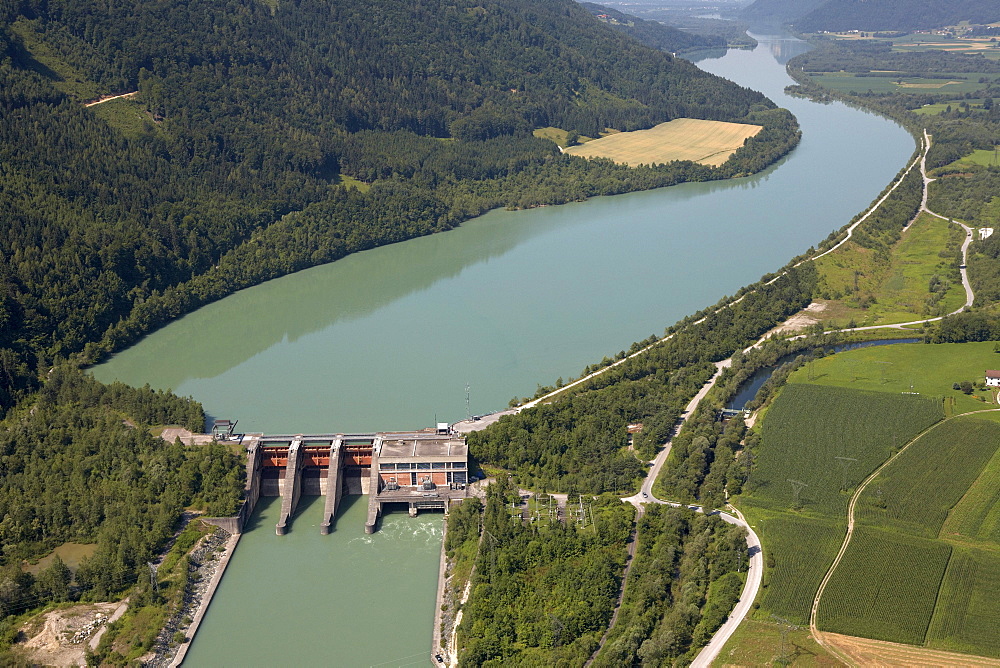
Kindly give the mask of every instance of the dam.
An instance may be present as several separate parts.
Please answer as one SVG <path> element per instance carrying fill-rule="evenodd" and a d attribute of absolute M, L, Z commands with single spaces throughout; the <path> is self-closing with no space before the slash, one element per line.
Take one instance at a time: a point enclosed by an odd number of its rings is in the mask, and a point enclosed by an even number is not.
<path fill-rule="evenodd" d="M 435 428 L 417 431 L 395 432 L 278 435 L 246 434 L 239 437 L 246 450 L 246 484 L 243 503 L 235 518 L 218 518 L 212 522 L 232 532 L 241 533 L 260 497 L 281 497 L 280 515 L 274 531 L 281 537 L 288 531 L 301 495 L 325 496 L 320 534 L 330 534 L 343 494 L 368 494 L 368 509 L 365 527 L 366 534 L 374 533 L 385 504 L 406 504 L 412 517 L 421 510 L 432 509 L 447 511 L 451 503 L 467 498 L 468 450 L 464 437 L 454 432 L 446 422 Z"/>

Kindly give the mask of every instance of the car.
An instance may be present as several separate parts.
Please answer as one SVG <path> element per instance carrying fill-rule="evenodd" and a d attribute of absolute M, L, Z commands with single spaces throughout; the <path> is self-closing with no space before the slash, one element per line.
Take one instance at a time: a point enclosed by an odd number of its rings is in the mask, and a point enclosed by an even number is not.
<path fill-rule="evenodd" d="M 646 492 L 642 492 L 642 497 L 644 498 L 648 498 L 648 493 Z"/>
<path fill-rule="evenodd" d="M 444 663 L 444 660 L 442 655 L 441 654 L 437 654 L 436 653 L 435 658 L 438 663 Z"/>

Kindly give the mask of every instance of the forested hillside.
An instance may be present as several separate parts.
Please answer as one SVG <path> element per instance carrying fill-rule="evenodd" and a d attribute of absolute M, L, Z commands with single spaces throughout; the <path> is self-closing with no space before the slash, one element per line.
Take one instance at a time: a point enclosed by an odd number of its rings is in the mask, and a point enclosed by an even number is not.
<path fill-rule="evenodd" d="M 740 15 L 744 20 L 769 24 L 781 25 L 795 20 L 821 5 L 826 0 L 757 0 L 742 10 Z"/>
<path fill-rule="evenodd" d="M 791 23 L 795 29 L 806 32 L 859 30 L 864 31 L 902 31 L 937 28 L 967 21 L 975 23 L 990 23 L 1000 20 L 1000 9 L 995 2 L 979 0 L 757 0 L 740 13 L 745 20 L 780 24 Z"/>
<path fill-rule="evenodd" d="M 795 120 L 767 99 L 618 34 L 571 0 L 522 0 L 323 3 L 314 0 L 270 6 L 251 0 L 199 0 L 187 3 L 111 0 L 98 12 L 85 0 L 7 1 L 0 4 L 0 207 L 6 224 L 0 247 L 0 412 L 38 385 L 38 372 L 62 357 L 91 362 L 193 308 L 249 285 L 373 246 L 442 230 L 491 208 L 531 206 L 757 171 L 787 152 L 799 139 Z M 679 162 L 653 169 L 633 169 L 561 156 L 553 143 L 530 136 L 533 127 L 555 126 L 593 136 L 607 127 L 628 131 L 682 116 L 762 124 L 766 128 L 720 169 Z M 87 108 L 81 103 L 98 95 L 138 90 L 138 97 Z M 370 185 L 348 191 L 353 178 Z"/>
<path fill-rule="evenodd" d="M 683 30 L 655 21 L 648 21 L 595 3 L 583 2 L 580 4 L 604 22 L 618 30 L 653 48 L 674 53 L 697 49 L 726 47 L 726 40 L 720 35 L 702 35 Z"/>
<path fill-rule="evenodd" d="M 957 24 L 964 21 L 976 23 L 990 23 L 1000 20 L 1000 6 L 995 2 L 976 0 L 828 0 L 808 13 L 799 14 L 799 18 L 791 20 L 797 30 L 808 32 L 857 30 L 868 31 L 904 31 L 935 28 Z"/>

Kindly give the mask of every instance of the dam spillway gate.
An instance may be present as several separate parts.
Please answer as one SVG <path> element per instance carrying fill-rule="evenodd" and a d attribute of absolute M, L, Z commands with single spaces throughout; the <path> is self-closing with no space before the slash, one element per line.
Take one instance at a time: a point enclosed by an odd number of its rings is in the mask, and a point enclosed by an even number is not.
<path fill-rule="evenodd" d="M 349 434 L 276 435 L 248 434 L 242 438 L 247 454 L 247 478 L 244 503 L 238 519 L 240 527 L 245 523 L 260 497 L 281 497 L 281 509 L 275 533 L 280 536 L 287 532 L 302 494 L 325 496 L 321 533 L 329 535 L 343 494 L 367 494 L 369 500 L 365 531 L 373 534 L 385 504 L 407 504 L 412 517 L 421 509 L 447 509 L 452 501 L 466 498 L 468 477 L 468 452 L 464 437 L 456 434 L 445 424 L 435 429 L 405 432 L 388 432 Z"/>

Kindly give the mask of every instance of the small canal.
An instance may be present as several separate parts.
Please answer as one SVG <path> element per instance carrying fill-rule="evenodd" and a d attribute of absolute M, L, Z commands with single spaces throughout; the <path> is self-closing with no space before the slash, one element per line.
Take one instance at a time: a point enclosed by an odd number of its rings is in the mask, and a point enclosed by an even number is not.
<path fill-rule="evenodd" d="M 742 384 L 732 399 L 727 403 L 725 407 L 732 410 L 741 410 L 756 397 L 759 390 L 778 368 L 799 356 L 809 354 L 811 350 L 805 350 L 783 356 L 773 365 L 760 368 Z M 919 343 L 923 339 L 913 338 L 902 338 L 848 343 L 822 347 L 828 354 L 876 346 L 880 346 L 904 343 Z"/>

